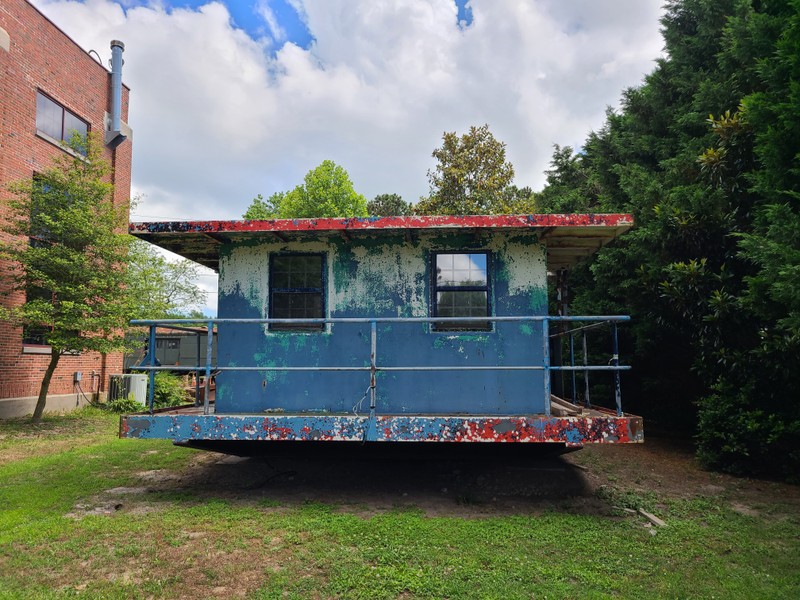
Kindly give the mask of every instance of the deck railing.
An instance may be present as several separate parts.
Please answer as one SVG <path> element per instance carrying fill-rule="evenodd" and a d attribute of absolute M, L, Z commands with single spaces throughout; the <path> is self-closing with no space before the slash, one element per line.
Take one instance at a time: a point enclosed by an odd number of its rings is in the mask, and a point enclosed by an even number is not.
<path fill-rule="evenodd" d="M 154 380 L 156 371 L 173 371 L 195 373 L 197 382 L 204 374 L 203 414 L 210 414 L 210 382 L 212 373 L 243 371 L 267 372 L 271 371 L 294 372 L 355 371 L 369 373 L 369 381 L 370 417 L 374 417 L 377 407 L 377 373 L 397 371 L 543 371 L 543 396 L 545 400 L 545 415 L 550 417 L 551 373 L 559 371 L 572 373 L 572 402 L 577 403 L 577 374 L 582 372 L 585 387 L 584 402 L 589 407 L 589 373 L 599 371 L 612 372 L 617 416 L 623 416 L 621 397 L 620 372 L 631 368 L 619 363 L 618 323 L 631 320 L 628 316 L 540 316 L 441 317 L 415 317 L 296 319 L 235 319 L 227 318 L 198 320 L 194 319 L 131 320 L 133 326 L 149 326 L 148 351 L 142 364 L 135 368 L 149 373 L 148 407 L 151 414 L 154 409 Z M 537 365 L 513 365 L 437 366 L 426 365 L 382 366 L 378 360 L 378 323 L 410 324 L 415 323 L 449 323 L 515 323 L 542 322 L 542 363 Z M 337 323 L 370 324 L 370 357 L 368 366 L 237 366 L 213 364 L 212 349 L 214 327 L 221 324 L 256 325 L 324 325 Z M 184 330 L 189 325 L 197 326 L 201 323 L 207 328 L 207 346 L 206 363 L 193 366 L 173 365 L 155 365 L 156 328 Z M 598 327 L 609 327 L 611 331 L 611 354 L 606 364 L 589 364 L 587 332 Z M 551 360 L 551 340 L 566 337 L 569 345 L 570 365 L 553 364 Z M 582 342 L 582 364 L 576 365 L 575 335 L 580 333 Z M 551 332 L 552 323 L 561 324 L 560 331 Z M 465 332 L 456 331 L 448 331 L 455 336 Z M 569 323 L 578 325 L 568 330 Z"/>

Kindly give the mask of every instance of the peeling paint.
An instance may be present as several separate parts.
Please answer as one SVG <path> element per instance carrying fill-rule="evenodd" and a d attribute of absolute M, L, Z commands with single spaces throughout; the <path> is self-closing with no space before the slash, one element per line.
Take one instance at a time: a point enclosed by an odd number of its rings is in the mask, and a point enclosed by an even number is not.
<path fill-rule="evenodd" d="M 348 415 L 314 416 L 298 415 L 231 415 L 164 414 L 143 416 L 132 415 L 121 417 L 120 438 L 167 438 L 178 442 L 205 440 L 280 441 L 337 441 L 507 443 L 561 443 L 571 446 L 590 444 L 641 443 L 644 438 L 641 418 L 633 416 L 553 417 L 533 416 L 489 417 L 385 415 L 373 418 Z"/>
<path fill-rule="evenodd" d="M 544 364 L 541 321 L 495 323 L 489 331 L 433 331 L 429 323 L 352 323 L 328 323 L 322 331 L 278 331 L 263 324 L 220 322 L 218 332 L 218 366 L 244 365 L 253 371 L 224 371 L 218 376 L 215 415 L 175 413 L 122 417 L 120 437 L 166 438 L 176 440 L 284 440 L 490 442 L 561 443 L 573 446 L 589 443 L 629 443 L 642 441 L 641 418 L 592 411 L 592 416 L 546 418 L 545 377 L 541 370 L 491 370 L 492 366 L 540 366 Z M 169 240 L 211 260 L 220 269 L 219 316 L 224 319 L 265 319 L 270 313 L 270 256 L 276 253 L 311 253 L 324 255 L 325 318 L 428 317 L 432 308 L 432 258 L 436 253 L 487 252 L 491 316 L 545 316 L 547 309 L 547 237 L 566 230 L 579 237 L 588 231 L 604 242 L 633 223 L 629 215 L 503 215 L 488 217 L 408 217 L 131 224 L 131 231 L 147 239 Z M 478 367 L 488 370 L 440 371 L 385 371 L 380 368 L 413 367 Z M 373 342 L 376 350 L 375 371 L 319 371 L 319 367 L 368 368 Z M 304 371 L 257 371 L 265 367 L 305 367 Z"/>
<path fill-rule="evenodd" d="M 430 315 L 431 257 L 435 251 L 487 250 L 492 260 L 491 306 L 494 315 L 545 314 L 547 300 L 544 249 L 533 236 L 510 236 L 503 231 L 492 233 L 434 231 L 420 232 L 411 243 L 401 234 L 368 235 L 353 239 L 334 237 L 292 240 L 252 239 L 227 249 L 221 265 L 219 315 L 226 318 L 266 318 L 269 313 L 269 255 L 277 252 L 324 253 L 327 277 L 326 317 L 426 317 Z M 432 373 L 398 373 L 389 379 L 383 378 L 378 400 L 382 411 L 395 412 L 506 414 L 514 410 L 544 412 L 544 398 L 530 391 L 542 389 L 540 372 L 501 373 L 484 371 L 448 376 Z M 490 332 L 435 333 L 427 324 L 380 325 L 378 332 L 378 360 L 383 366 L 504 364 L 539 364 L 542 346 L 529 342 L 542 325 L 530 324 L 499 324 Z M 265 326 L 221 326 L 218 342 L 220 364 L 287 366 L 364 366 L 369 364 L 369 327 L 337 324 L 321 332 L 306 333 L 269 331 Z M 362 373 L 223 373 L 217 400 L 220 412 L 259 412 L 264 407 L 280 406 L 298 412 L 311 408 L 346 413 L 358 402 L 369 382 Z"/>
<path fill-rule="evenodd" d="M 633 217 L 628 214 L 532 214 L 528 215 L 460 216 L 420 216 L 398 217 L 341 218 L 211 221 L 173 221 L 169 222 L 131 223 L 129 229 L 131 233 L 196 232 L 212 233 L 235 232 L 270 232 L 367 230 L 458 228 L 542 228 L 563 226 L 582 227 L 624 227 L 633 225 Z"/>

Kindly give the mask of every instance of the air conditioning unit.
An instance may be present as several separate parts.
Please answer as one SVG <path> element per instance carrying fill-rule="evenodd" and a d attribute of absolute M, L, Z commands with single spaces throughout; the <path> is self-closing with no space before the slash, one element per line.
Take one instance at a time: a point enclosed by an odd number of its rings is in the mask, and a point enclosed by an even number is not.
<path fill-rule="evenodd" d="M 144 406 L 147 402 L 148 378 L 147 374 L 115 374 L 110 376 L 109 381 L 109 389 L 108 400 L 112 401 L 120 399 L 127 399 L 131 398 Z"/>

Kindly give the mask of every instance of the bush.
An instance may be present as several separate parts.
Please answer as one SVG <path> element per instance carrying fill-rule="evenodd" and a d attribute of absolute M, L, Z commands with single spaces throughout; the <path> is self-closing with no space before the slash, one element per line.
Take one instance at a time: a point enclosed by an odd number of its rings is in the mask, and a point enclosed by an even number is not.
<path fill-rule="evenodd" d="M 123 414 L 128 413 L 135 413 L 142 412 L 143 406 L 141 403 L 132 397 L 127 398 L 121 398 L 106 403 L 101 407 L 111 412 Z"/>
<path fill-rule="evenodd" d="M 187 399 L 182 378 L 174 374 L 164 371 L 160 371 L 155 373 L 154 398 L 154 408 L 160 408 L 176 406 L 187 402 Z"/>
<path fill-rule="evenodd" d="M 766 384 L 744 384 L 739 387 L 718 383 L 714 389 L 714 393 L 700 400 L 699 405 L 697 443 L 697 454 L 700 461 L 705 467 L 740 475 L 759 474 L 783 478 L 797 482 L 800 466 L 800 414 L 795 403 L 787 401 Z M 781 391 L 786 388 L 778 386 Z"/>

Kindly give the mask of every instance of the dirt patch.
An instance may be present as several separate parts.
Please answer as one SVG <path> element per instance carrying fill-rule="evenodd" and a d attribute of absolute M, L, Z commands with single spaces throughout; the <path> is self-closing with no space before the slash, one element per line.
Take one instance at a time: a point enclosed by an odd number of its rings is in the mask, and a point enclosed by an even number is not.
<path fill-rule="evenodd" d="M 93 558 L 81 562 L 81 576 L 62 586 L 63 590 L 84 591 L 95 581 L 102 580 L 127 584 L 140 584 L 147 581 L 180 582 L 180 592 L 171 592 L 170 597 L 184 599 L 207 597 L 242 598 L 263 582 L 265 572 L 281 570 L 280 558 L 286 558 L 285 554 L 274 553 L 260 538 L 247 539 L 247 548 L 224 548 L 215 543 L 206 533 L 187 529 L 158 534 L 154 542 L 154 554 L 127 556 L 124 570 L 119 570 L 117 562 Z M 112 552 L 122 543 L 118 540 L 109 540 L 109 548 Z"/>
<path fill-rule="evenodd" d="M 663 500 L 688 499 L 702 497 L 715 498 L 727 503 L 734 511 L 753 516 L 760 513 L 760 507 L 779 508 L 790 514 L 800 514 L 800 487 L 780 482 L 727 475 L 702 469 L 696 460 L 690 443 L 686 441 L 649 436 L 643 445 L 604 445 L 588 446 L 579 452 L 564 457 L 567 462 L 584 469 L 591 489 L 595 490 L 604 486 L 647 494 Z"/>
<path fill-rule="evenodd" d="M 92 444 L 97 442 L 97 426 L 103 423 L 90 419 L 85 420 L 74 418 L 58 420 L 46 418 L 42 423 L 34 425 L 26 418 L 7 421 L 0 421 L 0 466 L 21 460 L 41 456 L 46 456 L 70 450 L 85 444 Z"/>
<path fill-rule="evenodd" d="M 293 447 L 288 444 L 275 454 L 254 459 L 186 449 L 195 454 L 187 468 L 181 471 L 160 470 L 138 472 L 139 481 L 126 488 L 113 488 L 75 507 L 70 516 L 77 518 L 87 514 L 112 514 L 120 510 L 141 514 L 156 511 L 170 503 L 169 495 L 179 493 L 201 500 L 220 499 L 239 504 L 285 509 L 315 502 L 337 505 L 339 509 L 366 517 L 392 510 L 406 508 L 421 509 L 426 515 L 470 517 L 562 511 L 581 514 L 618 516 L 625 502 L 619 502 L 620 492 L 629 496 L 628 508 L 638 508 L 637 494 L 650 499 L 651 507 L 658 508 L 670 500 L 706 497 L 722 501 L 741 514 L 756 516 L 766 510 L 800 515 L 800 488 L 788 484 L 730 476 L 701 470 L 687 444 L 651 437 L 644 445 L 594 446 L 560 456 L 532 447 L 465 445 L 440 454 L 435 451 L 406 453 L 403 447 L 377 456 L 358 448 L 344 451 L 323 445 L 315 449 Z"/>

